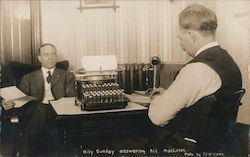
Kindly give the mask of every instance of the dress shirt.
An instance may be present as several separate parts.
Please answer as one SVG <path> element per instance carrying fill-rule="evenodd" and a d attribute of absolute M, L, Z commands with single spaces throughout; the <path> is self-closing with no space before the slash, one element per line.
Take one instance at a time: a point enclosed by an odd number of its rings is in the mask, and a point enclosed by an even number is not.
<path fill-rule="evenodd" d="M 55 98 L 53 96 L 51 89 L 51 83 L 49 83 L 47 82 L 48 72 L 49 71 L 50 71 L 52 76 L 55 68 L 49 69 L 42 67 L 42 71 L 44 79 L 45 86 L 44 91 L 45 89 L 44 94 L 44 98 L 42 102 L 45 104 L 48 104 L 49 102 L 49 100 L 54 100 Z"/>
<path fill-rule="evenodd" d="M 156 125 L 163 126 L 167 124 L 181 109 L 186 108 L 196 103 L 200 99 L 205 96 L 207 96 L 217 91 L 221 87 L 222 83 L 219 75 L 210 67 L 204 63 L 198 62 L 194 63 L 190 63 L 183 67 L 180 71 L 175 80 L 162 95 L 160 95 L 153 99 L 149 107 L 148 115 L 152 122 Z M 196 55 L 203 51 L 207 49 L 219 45 L 216 41 L 203 46 L 197 51 Z"/>
<path fill-rule="evenodd" d="M 195 56 L 199 55 L 200 53 L 207 49 L 212 47 L 219 46 L 218 42 L 214 41 L 214 42 L 209 43 L 200 48 L 195 54 Z"/>

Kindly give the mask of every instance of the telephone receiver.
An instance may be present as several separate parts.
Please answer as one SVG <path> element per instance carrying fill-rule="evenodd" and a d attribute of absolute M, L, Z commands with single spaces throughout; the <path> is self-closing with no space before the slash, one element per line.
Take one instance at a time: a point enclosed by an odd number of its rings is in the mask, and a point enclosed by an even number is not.
<path fill-rule="evenodd" d="M 157 89 L 156 85 L 157 87 L 156 83 L 157 85 L 157 73 L 159 66 L 161 62 L 160 58 L 157 56 L 153 56 L 151 60 L 151 64 L 153 65 L 153 88 L 150 88 L 147 90 L 145 92 L 146 95 L 151 95 L 151 94 L 154 90 L 156 87 Z"/>

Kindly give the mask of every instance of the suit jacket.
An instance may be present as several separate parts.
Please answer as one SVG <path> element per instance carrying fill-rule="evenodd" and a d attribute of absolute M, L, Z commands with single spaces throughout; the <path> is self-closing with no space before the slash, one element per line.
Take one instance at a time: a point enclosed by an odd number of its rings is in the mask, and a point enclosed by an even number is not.
<path fill-rule="evenodd" d="M 55 69 L 52 76 L 51 83 L 51 90 L 53 95 L 55 99 L 59 99 L 63 97 L 71 97 L 76 95 L 74 84 L 75 79 L 74 74 L 73 74 L 67 71 L 61 69 L 55 68 Z M 44 79 L 43 74 L 41 69 L 40 69 L 25 75 L 23 77 L 21 80 L 20 88 L 25 94 L 36 97 L 39 101 L 42 101 L 44 97 L 45 90 Z"/>

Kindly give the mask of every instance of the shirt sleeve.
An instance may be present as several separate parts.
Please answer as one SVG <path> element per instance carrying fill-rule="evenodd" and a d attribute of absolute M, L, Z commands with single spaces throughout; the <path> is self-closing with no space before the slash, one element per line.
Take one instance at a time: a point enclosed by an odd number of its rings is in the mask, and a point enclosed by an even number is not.
<path fill-rule="evenodd" d="M 169 120 L 175 117 L 175 116 L 182 108 L 188 107 L 192 105 L 200 99 L 205 96 L 209 95 L 213 93 L 219 89 L 222 83 L 220 78 L 218 74 L 211 68 L 207 65 L 199 62 L 200 63 L 192 63 L 188 64 L 180 70 L 180 72 L 174 81 L 163 94 L 153 99 L 149 107 L 148 115 L 152 122 L 156 125 L 163 126 L 167 124 Z"/>

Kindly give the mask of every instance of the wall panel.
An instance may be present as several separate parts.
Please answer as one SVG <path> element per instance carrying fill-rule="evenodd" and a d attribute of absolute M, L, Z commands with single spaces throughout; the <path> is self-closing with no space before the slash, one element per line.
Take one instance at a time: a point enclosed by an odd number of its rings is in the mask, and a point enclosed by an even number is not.
<path fill-rule="evenodd" d="M 111 9 L 93 9 L 83 10 L 82 13 L 76 9 L 79 5 L 79 1 L 42 1 L 41 5 L 42 17 L 42 41 L 54 43 L 57 47 L 59 51 L 59 55 L 60 59 L 67 59 L 70 61 L 71 69 L 75 70 L 80 68 L 80 60 L 81 56 L 86 55 L 116 54 L 118 58 L 119 63 L 139 63 L 148 62 L 153 55 L 157 55 L 161 57 L 164 62 L 171 62 L 175 61 L 182 62 L 186 60 L 186 54 L 181 51 L 175 51 L 176 46 L 171 46 L 176 39 L 172 40 L 170 25 L 171 21 L 171 7 L 172 3 L 167 0 L 155 0 L 157 1 L 145 0 L 129 1 L 117 0 L 117 3 L 120 7 L 115 12 Z"/>

